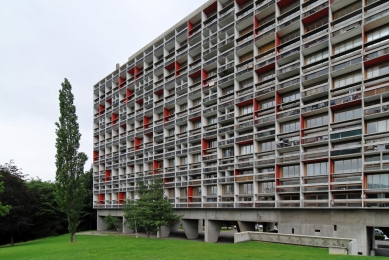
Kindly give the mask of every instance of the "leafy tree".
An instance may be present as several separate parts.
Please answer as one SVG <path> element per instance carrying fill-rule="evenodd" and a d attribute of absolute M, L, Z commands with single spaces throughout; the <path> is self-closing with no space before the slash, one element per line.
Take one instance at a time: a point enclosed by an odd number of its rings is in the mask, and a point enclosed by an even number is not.
<path fill-rule="evenodd" d="M 9 205 L 2 205 L 2 203 L 0 200 L 0 217 L 5 216 L 7 214 L 8 214 L 10 207 Z M 4 183 L 2 182 L 0 182 L 0 194 L 4 192 Z M 0 180 L 2 176 L 0 174 Z"/>
<path fill-rule="evenodd" d="M 72 87 L 66 77 L 64 81 L 61 85 L 62 87 L 59 91 L 59 99 L 60 113 L 59 122 L 56 122 L 56 147 L 57 151 L 56 156 L 56 199 L 62 211 L 67 215 L 68 223 L 68 228 L 72 242 L 76 242 L 75 233 L 80 221 L 80 217 L 84 204 L 86 190 L 83 184 L 82 180 L 84 172 L 84 166 L 87 159 L 86 153 L 78 152 L 81 135 L 79 131 L 79 126 L 77 122 L 76 108 L 73 104 L 74 96 L 71 91 Z"/>
<path fill-rule="evenodd" d="M 60 209 L 56 201 L 55 196 L 56 188 L 55 183 L 49 181 L 45 182 L 39 179 L 32 179 L 27 182 L 27 186 L 32 193 L 35 194 L 34 199 L 38 205 L 36 210 L 32 216 L 33 225 L 30 229 L 26 238 L 30 239 L 34 239 L 57 235 L 66 233 L 67 221 L 66 216 Z"/>
<path fill-rule="evenodd" d="M 107 230 L 113 230 L 117 231 L 116 224 L 120 222 L 120 220 L 116 217 L 114 217 L 109 214 L 107 214 L 109 215 L 105 217 L 104 220 L 106 224 L 107 228 Z"/>
<path fill-rule="evenodd" d="M 84 205 L 80 218 L 80 224 L 78 230 L 92 230 L 96 229 L 97 225 L 97 210 L 93 208 L 93 171 L 92 166 L 82 177 L 82 183 L 86 190 L 84 198 Z"/>
<path fill-rule="evenodd" d="M 6 205 L 12 206 L 11 207 L 8 214 L 0 218 L 0 232 L 10 237 L 10 243 L 12 247 L 14 244 L 14 235 L 28 230 L 32 224 L 32 216 L 36 209 L 35 195 L 28 188 L 25 181 L 26 174 L 25 176 L 14 164 L 12 160 L 10 163 L 4 165 L 0 165 L 0 173 L 2 176 L 0 181 L 4 182 L 4 192 L 0 196 L 0 201 Z"/>
<path fill-rule="evenodd" d="M 175 215 L 171 204 L 164 193 L 163 183 L 161 179 L 155 179 L 149 186 L 142 181 L 138 182 L 138 188 L 139 199 L 134 202 L 127 202 L 125 208 L 124 207 L 125 216 L 128 220 L 129 228 L 133 229 L 137 229 L 137 227 L 145 229 L 148 237 L 150 237 L 150 233 L 158 230 L 162 226 L 170 225 L 178 221 L 181 216 Z"/>

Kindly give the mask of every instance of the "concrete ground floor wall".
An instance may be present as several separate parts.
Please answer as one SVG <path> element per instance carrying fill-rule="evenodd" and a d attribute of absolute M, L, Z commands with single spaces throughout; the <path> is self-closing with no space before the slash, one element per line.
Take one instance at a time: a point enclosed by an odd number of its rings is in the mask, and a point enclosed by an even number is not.
<path fill-rule="evenodd" d="M 348 209 L 343 209 L 235 209 L 176 209 L 176 213 L 183 215 L 181 222 L 188 239 L 194 239 L 198 237 L 198 233 L 203 229 L 202 224 L 204 221 L 205 225 L 204 238 L 206 242 L 217 242 L 222 222 L 227 221 L 236 221 L 238 226 L 238 231 L 251 231 L 255 229 L 255 224 L 259 223 L 263 225 L 264 231 L 270 231 L 274 228 L 274 223 L 278 223 L 278 232 L 282 234 L 289 234 L 356 239 L 357 241 L 357 253 L 365 255 L 370 255 L 371 251 L 374 247 L 374 227 L 389 227 L 389 210 L 385 209 Z M 110 210 L 102 209 L 97 212 L 97 220 L 98 230 L 105 230 L 106 226 L 103 218 L 109 214 L 113 216 L 121 217 L 125 223 L 122 210 Z M 127 233 L 132 231 L 122 227 L 123 232 Z M 178 229 L 177 225 L 172 229 Z M 169 231 L 173 228 L 168 227 Z M 160 234 L 163 237 L 167 235 Z"/>

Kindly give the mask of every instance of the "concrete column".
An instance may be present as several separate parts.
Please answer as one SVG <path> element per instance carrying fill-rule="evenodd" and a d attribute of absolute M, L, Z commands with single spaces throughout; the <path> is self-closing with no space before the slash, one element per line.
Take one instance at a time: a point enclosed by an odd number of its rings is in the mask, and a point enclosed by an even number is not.
<path fill-rule="evenodd" d="M 205 223 L 205 242 L 215 243 L 219 240 L 218 239 L 220 233 L 222 222 L 220 221 L 210 220 L 206 220 Z"/>
<path fill-rule="evenodd" d="M 171 230 L 171 226 L 161 226 L 159 231 L 157 233 L 157 238 L 164 238 L 169 237 Z"/>
<path fill-rule="evenodd" d="M 270 232 L 274 231 L 275 222 L 267 222 L 263 223 L 263 232 Z"/>
<path fill-rule="evenodd" d="M 182 219 L 182 222 L 183 226 L 187 239 L 197 239 L 198 237 L 198 220 L 196 219 Z"/>
<path fill-rule="evenodd" d="M 123 233 L 126 234 L 130 233 L 134 233 L 134 230 L 129 229 L 128 226 L 127 220 L 123 215 L 123 222 L 122 220 L 123 226 Z"/>
<path fill-rule="evenodd" d="M 198 222 L 198 232 L 201 233 L 203 232 L 203 223 L 204 223 L 203 219 L 199 219 Z"/>
<path fill-rule="evenodd" d="M 238 221 L 237 222 L 237 223 L 239 227 L 239 232 L 254 231 L 255 231 L 255 222 Z"/>
<path fill-rule="evenodd" d="M 103 231 L 107 230 L 106 224 L 104 220 L 104 216 L 97 216 L 97 231 Z"/>

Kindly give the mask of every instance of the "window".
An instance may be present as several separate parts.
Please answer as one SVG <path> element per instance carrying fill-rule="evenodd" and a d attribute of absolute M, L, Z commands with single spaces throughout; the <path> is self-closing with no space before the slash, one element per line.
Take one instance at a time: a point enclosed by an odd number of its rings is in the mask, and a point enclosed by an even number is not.
<path fill-rule="evenodd" d="M 378 39 L 379 38 L 383 37 L 387 35 L 389 35 L 389 27 L 388 25 L 384 25 L 384 26 L 370 31 L 366 32 L 367 38 L 367 42 Z"/>
<path fill-rule="evenodd" d="M 241 115 L 245 115 L 253 112 L 253 105 L 248 105 L 240 108 L 240 113 Z"/>
<path fill-rule="evenodd" d="M 223 89 L 223 95 L 227 95 L 233 93 L 234 91 L 234 86 L 233 85 L 228 87 Z"/>
<path fill-rule="evenodd" d="M 251 52 L 253 51 L 249 52 L 239 57 L 240 61 L 240 63 L 241 63 L 250 59 L 253 58 L 253 52 Z"/>
<path fill-rule="evenodd" d="M 187 125 L 184 125 L 180 126 L 180 132 L 182 133 L 187 132 Z"/>
<path fill-rule="evenodd" d="M 300 121 L 292 121 L 294 122 L 289 122 L 281 124 L 282 133 L 284 133 L 300 130 Z"/>
<path fill-rule="evenodd" d="M 273 71 L 268 71 L 270 72 L 261 73 L 259 76 L 259 80 L 260 82 L 265 81 L 270 79 L 274 79 L 275 77 L 275 72 Z"/>
<path fill-rule="evenodd" d="M 208 143 L 208 148 L 212 148 L 217 147 L 217 140 L 215 139 L 211 139 L 213 140 L 210 140 L 206 143 Z"/>
<path fill-rule="evenodd" d="M 240 187 L 240 194 L 252 194 L 253 192 L 253 184 L 251 183 L 244 183 L 246 184 L 241 184 Z"/>
<path fill-rule="evenodd" d="M 337 54 L 342 52 L 353 48 L 361 45 L 362 44 L 362 40 L 361 36 L 356 36 L 356 37 L 349 39 L 338 44 L 334 45 L 334 54 Z"/>
<path fill-rule="evenodd" d="M 160 119 L 164 118 L 163 117 L 163 113 L 159 113 L 158 115 L 157 113 L 157 118 Z"/>
<path fill-rule="evenodd" d="M 281 94 L 282 103 L 290 102 L 292 101 L 299 100 L 300 98 L 300 91 L 293 91 L 286 93 L 282 95 Z"/>
<path fill-rule="evenodd" d="M 250 32 L 252 32 L 253 28 L 253 26 L 249 25 L 251 26 L 249 26 L 245 28 L 240 31 L 239 32 L 239 37 L 244 35 Z"/>
<path fill-rule="evenodd" d="M 194 99 L 193 102 L 193 106 L 196 106 L 201 104 L 201 98 L 197 98 L 199 99 Z"/>
<path fill-rule="evenodd" d="M 240 151 L 241 155 L 252 154 L 253 152 L 253 144 L 250 144 L 246 145 L 241 145 L 240 147 Z"/>
<path fill-rule="evenodd" d="M 173 136 L 175 133 L 175 129 L 173 128 L 174 129 L 169 129 L 168 132 L 168 136 Z"/>
<path fill-rule="evenodd" d="M 362 167 L 362 159 L 360 158 L 356 158 L 354 159 L 350 159 L 340 160 L 334 161 L 334 171 L 335 173 L 339 173 L 356 172 L 361 171 Z"/>
<path fill-rule="evenodd" d="M 180 105 L 180 111 L 186 111 L 187 109 L 187 103 Z"/>
<path fill-rule="evenodd" d="M 226 148 L 222 150 L 223 152 L 223 157 L 229 157 L 234 156 L 234 149 L 232 148 Z"/>
<path fill-rule="evenodd" d="M 388 189 L 389 187 L 389 174 L 378 174 L 374 175 L 368 175 L 367 178 L 367 183 L 368 189 Z"/>
<path fill-rule="evenodd" d="M 253 78 L 249 78 L 249 79 L 244 80 L 238 84 L 240 84 L 240 89 L 242 89 L 248 87 L 253 86 Z"/>
<path fill-rule="evenodd" d="M 300 166 L 298 165 L 293 165 L 289 166 L 283 166 L 282 169 L 282 177 L 286 178 L 295 177 L 299 177 L 300 175 Z"/>
<path fill-rule="evenodd" d="M 326 24 L 328 24 L 328 16 L 327 16 L 323 18 L 315 21 L 315 22 L 309 24 L 305 26 L 305 31 L 306 33 L 322 26 Z"/>
<path fill-rule="evenodd" d="M 389 127 L 389 119 L 381 119 L 378 121 L 373 121 L 367 122 L 367 134 L 375 133 L 379 132 L 383 132 L 388 131 Z"/>
<path fill-rule="evenodd" d="M 200 120 L 193 122 L 194 129 L 200 128 L 201 126 L 201 120 Z"/>
<path fill-rule="evenodd" d="M 273 41 L 258 48 L 258 53 L 261 54 L 267 51 L 271 50 L 275 48 L 275 41 Z M 274 15 L 272 15 L 273 17 L 274 20 Z"/>
<path fill-rule="evenodd" d="M 389 63 L 387 62 L 368 68 L 367 71 L 367 78 L 369 79 L 375 77 L 389 74 Z"/>
<path fill-rule="evenodd" d="M 210 125 L 216 123 L 217 123 L 217 116 L 212 116 L 207 118 L 209 126 Z"/>
<path fill-rule="evenodd" d="M 336 88 L 346 86 L 355 83 L 360 82 L 362 79 L 362 75 L 361 71 L 357 71 L 345 75 L 339 76 L 341 77 L 334 78 L 334 87 Z"/>
<path fill-rule="evenodd" d="M 307 56 L 305 59 L 306 65 L 313 63 L 317 61 L 319 61 L 328 57 L 328 49 L 325 49 Z"/>
<path fill-rule="evenodd" d="M 186 197 L 187 195 L 187 188 L 181 188 L 180 191 L 180 197 Z"/>
<path fill-rule="evenodd" d="M 279 44 L 282 44 L 291 40 L 295 38 L 300 36 L 300 30 L 296 30 L 286 35 L 281 37 L 280 39 L 281 43 Z"/>
<path fill-rule="evenodd" d="M 275 106 L 275 100 L 274 98 L 271 98 L 264 100 L 259 103 L 259 108 L 263 110 L 263 109 L 267 109 Z"/>
<path fill-rule="evenodd" d="M 199 154 L 194 154 L 193 157 L 193 161 L 194 163 L 201 162 L 201 155 Z"/>
<path fill-rule="evenodd" d="M 361 145 L 361 142 L 359 141 L 355 141 L 353 142 L 349 142 L 335 143 L 333 146 L 333 148 L 345 148 L 350 147 L 357 146 Z"/>
<path fill-rule="evenodd" d="M 181 165 L 187 164 L 187 157 L 181 157 L 180 160 L 181 161 Z"/>
<path fill-rule="evenodd" d="M 171 167 L 175 166 L 175 159 L 169 159 L 168 162 L 169 167 Z"/>
<path fill-rule="evenodd" d="M 207 195 L 217 195 L 217 186 L 208 186 L 207 189 Z"/>
<path fill-rule="evenodd" d="M 327 125 L 328 123 L 328 115 L 326 114 L 323 114 L 315 116 L 311 117 L 308 117 L 306 120 L 306 128 L 315 127 L 323 125 Z"/>
<path fill-rule="evenodd" d="M 334 13 L 333 15 L 333 19 L 335 20 L 348 14 L 356 10 L 361 8 L 362 6 L 362 2 L 358 1 L 356 1 L 356 2 L 352 4 L 342 8 Z"/>
<path fill-rule="evenodd" d="M 260 193 L 274 193 L 275 191 L 275 183 L 273 182 L 262 182 L 264 183 L 260 183 L 259 186 Z"/>
<path fill-rule="evenodd" d="M 230 185 L 232 184 L 223 186 L 224 190 L 224 194 L 234 194 L 234 185 Z"/>
<path fill-rule="evenodd" d="M 258 173 L 274 173 L 275 172 L 275 168 L 273 167 L 269 167 L 271 168 L 267 168 L 259 169 Z"/>
<path fill-rule="evenodd" d="M 334 112 L 334 122 L 341 122 L 347 120 L 351 120 L 355 118 L 360 118 L 362 115 L 362 111 L 360 107 L 357 107 L 353 108 Z"/>
<path fill-rule="evenodd" d="M 275 150 L 275 141 L 267 141 L 269 142 L 264 142 L 260 143 L 260 152 Z"/>
<path fill-rule="evenodd" d="M 327 174 L 328 164 L 328 162 L 320 162 L 316 163 L 312 163 L 306 164 L 306 176 L 324 175 Z"/>

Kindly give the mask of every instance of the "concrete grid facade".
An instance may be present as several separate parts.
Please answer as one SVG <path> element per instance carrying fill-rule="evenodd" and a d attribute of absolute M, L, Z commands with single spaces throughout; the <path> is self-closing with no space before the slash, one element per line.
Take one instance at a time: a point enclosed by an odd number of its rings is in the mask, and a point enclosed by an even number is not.
<path fill-rule="evenodd" d="M 136 199 L 136 181 L 152 181 L 155 176 L 163 178 L 167 196 L 177 210 L 202 209 L 275 209 L 359 208 L 377 210 L 389 206 L 389 3 L 384 0 L 277 0 L 254 1 L 244 0 L 221 0 L 207 2 L 134 55 L 94 86 L 94 149 L 93 154 L 94 190 L 94 209 L 120 209 L 125 199 Z"/>

